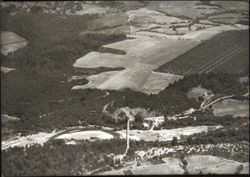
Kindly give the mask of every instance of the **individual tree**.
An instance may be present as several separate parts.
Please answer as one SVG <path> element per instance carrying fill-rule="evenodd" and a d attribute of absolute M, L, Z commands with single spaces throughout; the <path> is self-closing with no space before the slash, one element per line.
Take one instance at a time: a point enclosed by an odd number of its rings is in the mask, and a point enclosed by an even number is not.
<path fill-rule="evenodd" d="M 178 143 L 177 137 L 173 137 L 172 142 L 171 141 L 172 146 L 176 146 Z"/>

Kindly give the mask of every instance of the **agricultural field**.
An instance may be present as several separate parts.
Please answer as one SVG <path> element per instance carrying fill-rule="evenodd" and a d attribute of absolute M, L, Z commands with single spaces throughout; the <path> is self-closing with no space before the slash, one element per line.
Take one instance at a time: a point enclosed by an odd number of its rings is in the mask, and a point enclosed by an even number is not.
<path fill-rule="evenodd" d="M 237 14 L 229 13 L 227 14 L 221 14 L 212 16 L 211 15 L 208 19 L 213 22 L 217 23 L 221 23 L 234 24 L 240 21 L 245 21 L 243 20 L 247 21 L 247 16 L 242 14 Z"/>
<path fill-rule="evenodd" d="M 95 85 L 95 87 L 101 89 L 120 90 L 126 88 L 147 93 L 158 93 L 171 83 L 172 83 L 171 79 L 165 79 L 161 77 L 160 82 L 164 82 L 166 83 L 156 90 L 154 89 L 147 91 L 148 85 L 154 85 L 152 77 L 154 77 L 154 75 L 163 76 L 163 74 L 155 72 L 151 72 L 155 69 L 158 69 L 155 71 L 162 71 L 161 68 L 164 68 L 164 63 L 168 66 L 170 62 L 178 63 L 178 56 L 186 55 L 186 52 L 198 45 L 203 40 L 211 37 L 223 30 L 235 29 L 227 26 L 221 27 L 214 27 L 214 31 L 211 29 L 207 30 L 205 29 L 200 31 L 187 33 L 183 37 L 168 39 L 154 38 L 154 39 L 146 37 L 153 32 L 147 32 L 146 36 L 141 36 L 142 32 L 137 32 L 134 39 L 127 39 L 119 42 L 108 44 L 102 47 L 120 50 L 125 52 L 125 55 L 110 53 L 91 52 L 83 57 L 76 60 L 73 66 L 77 68 L 113 67 L 120 67 L 127 68 L 119 72 L 113 72 L 116 74 L 109 74 L 112 72 L 108 72 L 109 78 L 105 81 L 99 84 L 107 73 L 101 73 L 90 78 L 91 82 L 85 86 L 74 86 L 73 89 L 86 88 L 91 88 Z M 181 78 L 181 74 L 186 73 L 181 70 L 178 74 L 173 72 L 172 69 L 169 73 L 177 74 L 176 76 L 173 75 L 174 78 Z M 238 47 L 235 53 L 241 52 L 242 48 Z M 93 78 L 98 81 L 97 84 L 93 84 Z M 189 63 L 190 68 L 194 69 L 192 63 Z M 166 46 L 169 50 L 162 51 Z M 183 40 L 181 39 L 189 38 L 191 40 Z M 183 67 L 188 67 L 188 65 L 184 65 Z M 177 67 L 180 67 L 179 63 Z M 99 77 L 101 79 L 95 79 Z"/>
<path fill-rule="evenodd" d="M 125 13 L 110 13 L 112 14 L 107 14 L 102 17 L 89 22 L 88 23 L 88 30 L 91 31 L 99 31 L 103 29 L 108 29 L 124 25 L 128 27 L 127 17 Z"/>
<path fill-rule="evenodd" d="M 213 42 L 215 36 L 222 34 L 226 31 L 243 30 L 248 28 L 247 26 L 236 24 L 233 26 L 221 24 L 206 19 L 193 21 L 192 18 L 184 18 L 177 15 L 167 14 L 158 10 L 154 10 L 154 8 L 163 7 L 165 2 L 151 2 L 146 6 L 139 9 L 128 11 L 125 13 L 117 14 L 119 20 L 110 14 L 101 18 L 105 19 L 110 18 L 109 23 L 105 23 L 106 27 L 102 25 L 104 20 L 100 19 L 94 20 L 90 25 L 94 29 L 110 28 L 117 29 L 124 25 L 128 28 L 125 31 L 128 35 L 128 39 L 121 41 L 105 45 L 102 47 L 117 50 L 124 52 L 124 54 L 93 52 L 87 54 L 81 58 L 77 59 L 73 65 L 76 68 L 114 67 L 121 67 L 126 68 L 122 71 L 111 75 L 107 74 L 109 78 L 100 84 L 99 80 L 103 81 L 103 77 L 106 73 L 101 73 L 92 77 L 89 77 L 90 81 L 89 85 L 81 86 L 74 86 L 73 89 L 81 89 L 92 88 L 116 90 L 121 90 L 127 88 L 149 94 L 151 93 L 156 94 L 173 82 L 168 79 L 160 79 L 160 83 L 165 83 L 161 87 L 149 89 L 151 85 L 156 85 L 151 78 L 154 77 L 152 70 L 173 74 L 177 74 L 176 79 L 180 76 L 192 73 L 193 68 L 203 67 L 200 72 L 209 72 L 214 68 L 213 66 L 218 63 L 218 66 L 228 61 L 242 53 L 247 49 L 239 45 L 234 48 L 225 45 L 225 51 L 218 49 L 221 53 L 215 58 L 209 58 L 208 60 L 210 63 L 191 56 L 191 63 L 186 57 L 188 52 L 196 49 L 200 51 L 199 46 L 204 45 L 204 41 Z M 198 9 L 195 15 L 199 17 L 200 12 L 207 8 L 207 15 L 226 11 L 221 7 L 217 6 L 200 4 L 197 2 L 192 2 Z M 183 65 L 183 61 L 178 62 L 183 55 L 188 63 Z M 96 78 L 99 77 L 97 84 L 93 84 L 92 78 Z M 173 67 L 177 63 L 179 72 Z M 184 5 L 177 2 L 172 5 Z M 172 7 L 171 2 L 165 7 Z M 191 11 L 189 2 L 187 8 Z M 196 62 L 196 58 L 200 61 L 205 63 Z M 163 76 L 163 73 L 154 73 Z M 240 20 L 244 17 L 238 15 Z M 169 50 L 162 50 L 167 47 Z M 226 54 L 229 50 L 231 54 Z M 208 54 L 204 53 L 205 57 Z M 225 18 L 228 16 L 225 14 Z M 237 14 L 232 14 L 236 16 Z M 128 32 L 129 27 L 130 31 Z"/>
<path fill-rule="evenodd" d="M 214 156 L 208 155 L 195 155 L 191 156 L 184 157 L 187 163 L 187 165 L 184 170 L 183 163 L 179 158 L 167 157 L 163 158 L 161 164 L 143 164 L 140 166 L 135 166 L 131 165 L 121 169 L 99 173 L 98 175 L 129 175 L 127 174 L 134 175 L 150 175 L 173 174 L 184 174 L 184 172 L 192 175 L 197 174 L 209 174 L 213 173 L 218 174 L 225 174 L 225 170 L 229 174 L 235 174 L 233 173 L 244 174 L 249 174 L 249 163 L 244 163 L 225 159 Z"/>
<path fill-rule="evenodd" d="M 249 163 L 243 163 L 232 161 L 225 159 L 217 157 L 211 156 L 205 155 L 207 156 L 194 156 L 186 157 L 187 163 L 188 163 L 187 168 L 190 174 L 198 174 L 202 173 L 203 174 L 213 173 L 220 174 L 224 174 L 226 171 L 228 174 L 237 173 L 244 174 L 248 174 L 249 172 Z M 238 171 L 238 170 L 241 165 L 242 167 L 243 168 Z"/>
<path fill-rule="evenodd" d="M 12 52 L 13 52 L 21 48 L 26 46 L 28 43 L 26 39 L 20 36 L 13 32 L 9 31 L 1 31 L 1 54 L 6 56 L 7 55 Z"/>
<path fill-rule="evenodd" d="M 98 1 L 16 2 L 0 2 L 0 13 L 3 20 L 1 27 L 1 115 L 2 176 L 63 176 L 106 175 L 219 174 L 249 174 L 249 75 L 249 50 L 249 22 L 248 1 L 236 1 Z"/>
<path fill-rule="evenodd" d="M 248 42 L 248 33 L 247 29 L 242 31 L 232 31 L 224 32 L 192 49 L 168 63 L 167 63 L 156 69 L 156 71 L 163 72 L 168 72 L 176 74 L 181 74 L 181 73 L 185 75 L 195 73 L 217 72 L 238 73 L 248 73 L 248 48 L 247 50 Z"/>
<path fill-rule="evenodd" d="M 232 99 L 228 99 L 214 104 L 213 107 L 213 113 L 217 116 L 232 115 L 234 117 L 249 117 L 249 101 L 247 100 L 241 101 Z"/>

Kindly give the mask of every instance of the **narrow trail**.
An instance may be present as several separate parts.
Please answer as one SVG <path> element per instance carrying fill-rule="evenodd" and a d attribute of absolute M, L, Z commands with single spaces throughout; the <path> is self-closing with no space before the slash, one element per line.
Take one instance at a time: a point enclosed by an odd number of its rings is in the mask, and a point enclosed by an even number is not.
<path fill-rule="evenodd" d="M 200 110 L 204 110 L 205 109 L 211 105 L 213 105 L 215 103 L 224 99 L 230 98 L 234 96 L 235 95 L 231 95 L 227 96 L 221 97 L 213 101 L 207 105 L 203 106 L 205 107 L 201 106 L 200 109 Z"/>
<path fill-rule="evenodd" d="M 131 115 L 127 109 L 123 108 L 120 110 L 123 111 L 125 113 L 128 118 L 127 125 L 126 140 L 127 140 L 126 145 L 127 145 L 126 148 L 124 155 L 125 157 L 129 149 L 129 131 L 130 121 L 133 121 L 135 118 Z"/>
<path fill-rule="evenodd" d="M 127 17 L 128 21 L 127 19 L 130 29 L 129 35 L 133 34 L 132 33 L 132 25 L 131 25 L 129 16 Z"/>

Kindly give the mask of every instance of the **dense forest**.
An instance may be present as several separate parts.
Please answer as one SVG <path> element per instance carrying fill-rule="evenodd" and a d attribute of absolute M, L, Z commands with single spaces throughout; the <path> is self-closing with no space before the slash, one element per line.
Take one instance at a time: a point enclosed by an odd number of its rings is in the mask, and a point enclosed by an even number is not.
<path fill-rule="evenodd" d="M 123 91 L 124 98 L 123 96 L 120 100 L 116 98 L 114 103 L 115 107 L 129 106 L 130 107 L 143 107 L 152 110 L 158 111 L 164 114 L 164 116 L 172 115 L 188 109 L 191 107 L 198 108 L 201 102 L 194 99 L 188 99 L 187 94 L 189 90 L 200 85 L 216 94 L 220 94 L 222 96 L 228 95 L 232 95 L 239 96 L 247 92 L 247 87 L 243 84 L 238 81 L 239 75 L 237 74 L 215 73 L 210 73 L 206 74 L 195 74 L 187 76 L 182 80 L 176 82 L 172 84 L 156 95 L 148 95 L 141 93 L 128 90 Z"/>
<path fill-rule="evenodd" d="M 71 126 L 94 124 L 121 128 L 126 126 L 126 121 L 121 121 L 117 123 L 110 117 L 104 115 L 102 111 L 104 105 L 109 103 L 114 100 L 113 109 L 126 106 L 133 108 L 140 107 L 163 114 L 166 117 L 181 112 L 190 108 L 199 108 L 201 101 L 187 98 L 187 93 L 190 89 L 200 84 L 205 88 L 212 90 L 214 93 L 222 95 L 229 95 L 233 94 L 239 96 L 246 92 L 246 86 L 238 81 L 238 76 L 230 74 L 213 74 L 193 75 L 186 77 L 167 88 L 157 95 L 148 95 L 130 90 L 116 91 L 109 91 L 110 95 L 106 96 L 106 92 L 98 89 L 75 90 L 71 90 L 71 85 L 62 83 L 56 84 L 56 80 L 51 80 L 44 78 L 43 85 L 37 79 L 30 82 L 31 78 L 36 75 L 34 70 L 34 74 L 24 79 L 22 74 L 12 77 L 17 82 L 10 82 L 11 86 L 7 87 L 9 83 L 2 84 L 2 94 L 7 95 L 2 98 L 2 110 L 17 116 L 22 120 L 6 122 L 4 128 L 8 133 L 3 132 L 6 137 L 9 132 L 28 134 L 39 131 L 51 131 L 55 128 L 60 129 Z M 207 125 L 212 124 L 208 119 L 214 119 L 214 123 L 227 123 L 226 118 L 222 122 L 223 118 L 217 119 L 212 114 L 200 112 L 196 116 L 201 120 L 194 123 L 198 125 L 205 122 Z M 166 127 L 180 127 L 188 125 L 194 122 L 190 119 L 184 120 L 180 120 L 173 122 L 167 121 Z M 143 127 L 135 124 L 134 128 L 141 128 Z M 16 72 L 14 72 L 2 77 L 7 77 Z M 21 84 L 26 80 L 26 84 Z"/>
<path fill-rule="evenodd" d="M 122 40 L 127 37 L 123 34 L 88 33 L 80 34 L 80 32 L 86 30 L 88 21 L 95 19 L 98 15 L 85 15 L 79 16 L 73 15 L 62 18 L 57 14 L 23 13 L 13 16 L 7 14 L 3 14 L 4 23 L 1 23 L 1 29 L 4 31 L 12 31 L 27 39 L 28 43 L 27 47 L 18 50 L 6 56 L 1 55 L 1 65 L 16 68 L 16 70 L 6 74 L 1 74 L 1 95 L 1 109 L 2 113 L 16 116 L 20 118 L 21 122 L 11 122 L 3 127 L 10 133 L 13 129 L 16 132 L 25 132 L 41 130 L 50 130 L 53 126 L 60 127 L 78 124 L 81 119 L 85 119 L 86 116 L 79 106 L 81 104 L 79 95 L 85 95 L 85 92 L 80 93 L 72 91 L 71 88 L 75 82 L 67 82 L 68 78 L 76 74 L 72 66 L 75 60 L 83 56 L 90 51 L 97 50 L 103 45 L 112 42 Z M 107 71 L 110 68 L 93 69 L 97 72 Z M 82 70 L 78 73 L 91 74 L 88 68 L 86 71 Z M 88 121 L 93 124 L 96 119 L 91 116 Z M 41 119 L 37 120 L 39 116 L 47 114 L 46 119 Z M 80 80 L 83 85 L 88 82 L 85 78 Z M 51 116 L 52 109 L 54 111 Z M 63 102 L 60 104 L 59 100 Z"/>
<path fill-rule="evenodd" d="M 20 147 L 15 148 L 11 148 L 7 150 L 2 152 L 2 159 L 4 162 L 2 165 L 2 174 L 5 176 L 30 176 L 63 175 L 82 175 L 86 173 L 86 171 L 92 170 L 109 165 L 113 167 L 114 163 L 110 156 L 109 158 L 107 155 L 112 153 L 117 154 L 123 153 L 125 149 L 125 140 L 117 140 L 97 141 L 93 142 L 87 141 L 83 141 L 79 144 L 75 145 L 66 145 L 63 140 L 54 140 L 48 142 L 42 146 L 37 144 L 25 149 Z"/>

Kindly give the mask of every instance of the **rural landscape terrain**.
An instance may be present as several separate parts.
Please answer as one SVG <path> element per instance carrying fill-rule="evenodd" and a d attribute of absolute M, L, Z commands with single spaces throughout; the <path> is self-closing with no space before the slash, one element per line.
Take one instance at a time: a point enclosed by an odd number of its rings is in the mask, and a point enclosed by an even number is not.
<path fill-rule="evenodd" d="M 108 175 L 209 174 L 249 174 L 249 0 L 227 1 L 192 1 L 184 0 L 182 1 L 26 1 L 1 2 L 0 10 L 1 20 L 1 159 L 2 176 L 27 176 Z"/>

